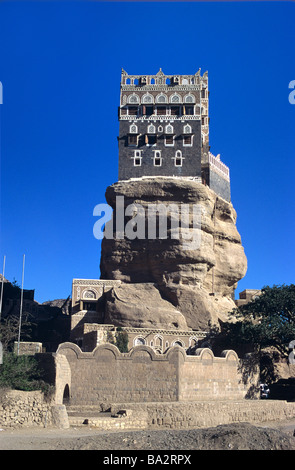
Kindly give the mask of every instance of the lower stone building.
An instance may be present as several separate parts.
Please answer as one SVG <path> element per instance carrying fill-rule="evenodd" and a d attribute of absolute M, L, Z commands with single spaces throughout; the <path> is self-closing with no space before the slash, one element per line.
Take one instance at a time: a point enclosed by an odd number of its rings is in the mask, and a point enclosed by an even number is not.
<path fill-rule="evenodd" d="M 131 326 L 123 327 L 116 325 L 104 323 L 104 294 L 114 287 L 120 285 L 122 281 L 87 279 L 74 279 L 72 286 L 72 305 L 71 328 L 70 341 L 76 344 L 85 352 L 91 352 L 99 345 L 107 343 L 116 343 L 117 334 L 122 331 L 126 333 L 128 337 L 128 350 L 139 345 L 145 345 L 150 347 L 156 352 L 162 354 L 172 347 L 177 345 L 183 347 L 188 353 L 193 351 L 197 348 L 207 346 L 206 340 L 207 332 L 190 329 L 136 328 Z"/>
<path fill-rule="evenodd" d="M 239 299 L 235 300 L 237 307 L 247 304 L 252 301 L 256 299 L 257 297 L 261 295 L 261 290 L 255 289 L 245 289 L 245 290 L 239 293 Z"/>

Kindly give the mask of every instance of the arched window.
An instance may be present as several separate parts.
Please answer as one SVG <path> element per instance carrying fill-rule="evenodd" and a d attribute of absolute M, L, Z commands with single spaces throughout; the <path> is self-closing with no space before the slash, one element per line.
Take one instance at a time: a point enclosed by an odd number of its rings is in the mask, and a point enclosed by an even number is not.
<path fill-rule="evenodd" d="M 158 167 L 162 166 L 162 162 L 161 151 L 157 150 L 154 150 L 153 152 L 154 154 L 152 158 L 153 158 L 153 162 L 154 166 L 160 166 Z"/>
<path fill-rule="evenodd" d="M 157 335 L 154 338 L 154 345 L 155 347 L 159 347 L 162 348 L 163 342 L 163 340 L 161 336 Z"/>
<path fill-rule="evenodd" d="M 128 99 L 128 103 L 133 104 L 138 104 L 139 102 L 139 96 L 134 93 L 131 95 L 129 95 Z"/>
<path fill-rule="evenodd" d="M 179 150 L 177 150 L 174 157 L 172 157 L 174 160 L 174 165 L 177 167 L 181 167 L 183 162 L 182 152 Z"/>
<path fill-rule="evenodd" d="M 157 103 L 167 103 L 167 96 L 165 94 L 161 93 L 162 94 L 157 95 L 156 100 Z"/>
<path fill-rule="evenodd" d="M 165 133 L 168 134 L 173 134 L 173 126 L 170 124 L 168 124 L 165 128 Z"/>
<path fill-rule="evenodd" d="M 153 96 L 151 94 L 147 93 L 146 94 L 142 96 L 142 103 L 144 104 L 149 103 L 153 103 L 154 99 L 153 101 Z"/>
<path fill-rule="evenodd" d="M 148 134 L 155 134 L 156 132 L 156 127 L 152 124 L 150 124 L 147 129 Z"/>
<path fill-rule="evenodd" d="M 145 344 L 145 339 L 141 337 L 136 337 L 134 340 L 134 346 L 145 345 L 146 343 Z"/>
<path fill-rule="evenodd" d="M 191 134 L 192 130 L 191 126 L 188 124 L 185 125 L 183 130 L 184 134 Z"/>
<path fill-rule="evenodd" d="M 181 96 L 175 93 L 176 94 L 171 95 L 170 99 L 170 103 L 181 103 Z"/>
<path fill-rule="evenodd" d="M 134 134 L 134 133 L 136 134 L 138 130 L 137 126 L 135 124 L 131 124 L 133 125 L 130 125 L 129 132 Z"/>
<path fill-rule="evenodd" d="M 174 345 L 184 347 L 184 343 L 180 340 L 176 340 L 178 341 L 174 341 L 173 346 L 176 346 Z"/>
<path fill-rule="evenodd" d="M 87 290 L 83 292 L 83 299 L 96 299 L 96 293 L 94 291 L 90 290 Z"/>
<path fill-rule="evenodd" d="M 195 97 L 193 95 L 189 94 L 184 97 L 184 102 L 187 103 L 194 103 L 195 101 Z"/>

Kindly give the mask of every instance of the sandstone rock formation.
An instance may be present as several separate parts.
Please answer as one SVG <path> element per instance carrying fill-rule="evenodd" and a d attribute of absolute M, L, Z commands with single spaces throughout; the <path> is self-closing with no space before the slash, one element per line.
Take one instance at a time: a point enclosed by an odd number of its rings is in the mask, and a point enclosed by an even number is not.
<path fill-rule="evenodd" d="M 186 232 L 188 236 L 200 234 L 200 243 L 195 246 L 181 238 L 173 238 L 173 231 L 169 224 L 174 224 L 176 215 L 169 216 L 167 238 L 161 239 L 148 239 L 147 215 L 145 219 L 145 234 L 138 229 L 141 219 L 138 218 L 138 225 L 134 227 L 143 239 L 117 238 L 115 233 L 113 239 L 104 238 L 102 242 L 101 265 L 101 279 L 122 280 L 117 298 L 115 291 L 110 294 L 106 303 L 106 320 L 115 319 L 122 324 L 132 326 L 147 324 L 163 328 L 173 327 L 184 329 L 185 321 L 188 328 L 208 330 L 208 323 L 217 324 L 219 320 L 227 321 L 227 313 L 235 307 L 232 297 L 237 283 L 246 273 L 247 263 L 240 237 L 236 227 L 236 213 L 231 203 L 224 200 L 203 184 L 190 180 L 171 178 L 143 178 L 136 180 L 122 181 L 109 186 L 106 191 L 106 201 L 114 210 L 112 223 L 115 231 L 117 216 L 123 215 L 116 202 L 124 200 L 124 210 L 134 202 L 144 209 L 146 215 L 151 204 L 174 204 L 181 209 L 184 205 L 189 208 L 190 225 Z M 194 219 L 193 206 L 201 210 L 201 229 L 193 226 Z M 124 228 L 131 218 L 129 212 L 129 217 L 125 217 Z M 149 283 L 149 287 L 144 286 Z"/>
<path fill-rule="evenodd" d="M 162 298 L 158 289 L 153 284 L 149 283 L 129 284 L 125 283 L 110 290 L 106 295 L 107 308 L 105 316 L 105 323 L 112 324 L 123 327 L 130 326 L 137 328 L 158 328 L 187 330 L 188 328 L 184 315 L 169 302 Z"/>

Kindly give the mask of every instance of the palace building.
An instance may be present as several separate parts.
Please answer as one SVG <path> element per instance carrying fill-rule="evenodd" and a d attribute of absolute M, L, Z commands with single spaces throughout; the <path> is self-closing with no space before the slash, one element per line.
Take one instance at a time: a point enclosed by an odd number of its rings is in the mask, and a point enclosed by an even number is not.
<path fill-rule="evenodd" d="M 119 153 L 119 181 L 147 178 L 172 178 L 189 179 L 208 186 L 219 196 L 230 203 L 230 180 L 228 167 L 210 152 L 209 139 L 209 106 L 208 73 L 201 75 L 200 70 L 195 75 L 165 75 L 161 69 L 156 75 L 130 75 L 122 69 L 119 113 L 119 135 L 118 139 Z M 80 346 L 83 351 L 91 351 L 97 346 L 105 343 L 116 335 L 117 325 L 105 324 L 105 297 L 107 292 L 119 285 L 122 281 L 107 279 L 74 279 L 72 289 L 71 340 Z M 137 328 L 131 327 L 120 328 L 128 334 L 130 349 L 138 344 L 150 346 L 158 353 L 163 353 L 176 344 L 180 345 L 187 351 L 194 350 L 205 343 L 206 332 L 189 329 L 184 331 L 178 329 L 157 331 L 153 328 Z"/>
<path fill-rule="evenodd" d="M 230 202 L 230 182 L 229 169 L 220 159 L 219 155 L 215 157 L 210 151 L 209 140 L 209 105 L 208 72 L 201 75 L 200 70 L 194 75 L 165 75 L 161 69 L 156 75 L 130 75 L 122 69 L 121 78 L 120 103 L 118 115 L 119 119 L 119 180 L 125 180 L 144 177 L 176 177 L 193 179 L 207 185 L 220 196 Z"/>

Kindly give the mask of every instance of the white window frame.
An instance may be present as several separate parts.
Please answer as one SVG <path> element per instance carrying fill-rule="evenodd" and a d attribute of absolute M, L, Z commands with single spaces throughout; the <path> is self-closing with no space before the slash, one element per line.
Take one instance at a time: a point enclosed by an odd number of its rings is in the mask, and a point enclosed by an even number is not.
<path fill-rule="evenodd" d="M 195 96 L 193 94 L 189 93 L 186 95 L 185 95 L 184 99 L 184 103 L 187 104 L 193 104 L 191 105 L 195 104 L 196 100 L 195 101 Z"/>
<path fill-rule="evenodd" d="M 181 150 L 177 150 L 175 153 L 175 157 L 174 155 L 172 158 L 174 161 L 174 166 L 177 167 L 182 167 L 183 163 L 183 161 L 185 157 L 182 156 L 182 154 Z M 176 164 L 176 162 L 179 158 L 181 162 L 180 164 Z"/>
<path fill-rule="evenodd" d="M 164 139 L 164 143 L 165 147 L 174 147 L 174 137 L 176 137 L 172 134 L 165 134 Z M 168 137 L 172 137 L 172 144 L 166 143 L 166 138 Z"/>
<path fill-rule="evenodd" d="M 193 145 L 193 138 L 194 136 L 190 134 L 184 134 L 183 139 L 183 146 L 186 147 L 192 147 Z M 191 138 L 191 142 L 190 144 L 186 144 L 185 142 L 185 138 L 186 136 L 190 136 Z"/>
<path fill-rule="evenodd" d="M 166 94 L 162 92 L 160 93 L 156 96 L 156 101 L 155 99 L 156 104 L 167 104 L 168 102 L 168 98 Z M 159 99 L 160 99 L 162 98 L 165 100 L 163 101 L 159 101 Z"/>
<path fill-rule="evenodd" d="M 142 154 L 141 156 L 142 150 L 134 150 L 134 153 L 132 157 L 131 157 L 133 160 L 133 166 L 141 166 L 142 164 Z M 136 164 L 136 160 L 138 159 L 140 160 L 140 164 Z"/>
<path fill-rule="evenodd" d="M 161 167 L 162 165 L 163 159 L 161 155 L 161 151 L 159 150 L 153 150 L 154 155 L 153 155 L 152 159 L 153 157 L 153 165 L 156 167 Z M 160 161 L 160 165 L 156 165 L 155 163 L 156 159 Z"/>
<path fill-rule="evenodd" d="M 140 102 L 139 96 L 137 94 L 133 93 L 132 94 L 128 96 L 128 104 L 132 104 L 131 105 L 135 104 L 139 104 Z M 134 100 L 136 101 L 133 101 Z"/>
<path fill-rule="evenodd" d="M 183 128 L 183 133 L 186 134 L 191 134 L 192 132 L 192 128 L 189 124 L 185 124 Z"/>
<path fill-rule="evenodd" d="M 176 104 L 180 104 L 182 103 L 182 99 L 180 95 L 179 94 L 175 92 L 175 93 L 170 96 L 169 103 L 172 105 Z M 173 101 L 173 98 L 177 98 L 177 101 Z"/>
<path fill-rule="evenodd" d="M 129 133 L 132 134 L 137 134 L 138 132 L 138 128 L 136 124 L 132 123 L 129 128 Z M 133 127 L 133 131 L 132 129 Z"/>
<path fill-rule="evenodd" d="M 152 134 L 150 135 L 156 134 L 156 127 L 155 125 L 151 123 L 151 124 L 148 125 L 147 130 L 147 134 Z"/>

